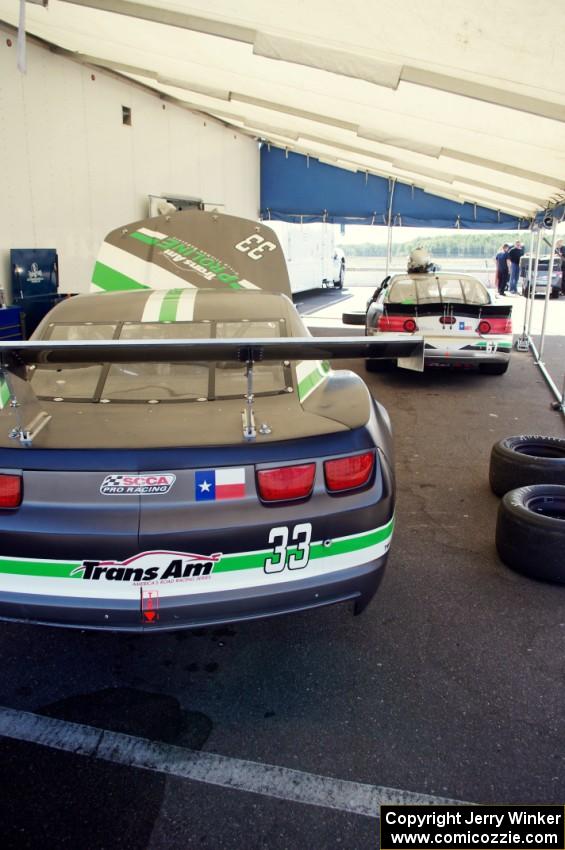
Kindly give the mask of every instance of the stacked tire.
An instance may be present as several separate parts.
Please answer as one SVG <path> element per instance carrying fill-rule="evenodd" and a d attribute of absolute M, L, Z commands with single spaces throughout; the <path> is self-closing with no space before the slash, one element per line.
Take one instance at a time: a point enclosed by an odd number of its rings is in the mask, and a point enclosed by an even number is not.
<path fill-rule="evenodd" d="M 492 447 L 490 465 L 490 483 L 494 494 L 502 496 L 497 519 L 496 544 L 499 555 L 505 564 L 520 573 L 539 580 L 565 584 L 565 439 L 538 435 L 522 435 L 504 438 Z"/>

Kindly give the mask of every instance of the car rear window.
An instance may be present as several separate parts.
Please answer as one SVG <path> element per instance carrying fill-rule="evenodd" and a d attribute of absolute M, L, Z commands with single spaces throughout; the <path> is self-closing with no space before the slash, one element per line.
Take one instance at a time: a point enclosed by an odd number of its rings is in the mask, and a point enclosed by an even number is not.
<path fill-rule="evenodd" d="M 205 362 L 173 363 L 124 363 L 60 368 L 44 365 L 34 368 L 31 380 L 35 394 L 40 398 L 55 399 L 63 401 L 112 401 L 135 402 L 200 401 L 221 398 L 243 397 L 247 386 L 244 365 L 231 361 L 221 361 L 214 363 Z M 143 323 L 139 322 L 66 324 L 60 323 L 49 324 L 45 338 L 56 340 L 165 339 L 252 338 L 272 338 L 286 335 L 285 320 L 247 321 L 234 321 L 227 319 L 219 321 Z M 254 391 L 256 395 L 284 393 L 291 380 L 290 368 L 280 363 L 257 363 L 254 368 Z"/>
<path fill-rule="evenodd" d="M 459 303 L 478 305 L 490 304 L 489 293 L 480 281 L 469 278 L 464 278 L 445 276 L 427 275 L 415 277 L 403 277 L 395 280 L 390 287 L 386 301 L 390 304 L 404 304 Z"/>

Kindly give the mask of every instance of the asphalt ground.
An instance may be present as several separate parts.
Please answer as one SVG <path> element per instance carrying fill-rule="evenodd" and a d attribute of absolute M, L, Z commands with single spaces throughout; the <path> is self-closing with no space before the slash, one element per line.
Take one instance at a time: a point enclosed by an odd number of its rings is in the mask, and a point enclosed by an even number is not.
<path fill-rule="evenodd" d="M 309 774 L 471 802 L 562 803 L 565 798 L 563 687 L 565 683 L 565 588 L 534 582 L 507 569 L 496 556 L 494 533 L 498 500 L 487 487 L 491 443 L 507 435 L 532 432 L 564 436 L 563 416 L 550 410 L 550 393 L 530 354 L 515 353 L 505 377 L 436 370 L 418 374 L 401 371 L 370 375 L 356 362 L 338 364 L 359 371 L 391 415 L 395 436 L 398 495 L 397 524 L 388 569 L 377 596 L 363 616 L 353 618 L 346 604 L 260 622 L 165 635 L 128 636 L 0 624 L 1 659 L 0 705 L 206 753 L 302 771 Z M 274 798 L 278 790 L 267 783 L 261 793 L 252 793 L 104 760 L 96 754 L 83 755 L 6 737 L 0 741 L 2 848 L 82 848 L 86 850 L 220 848 L 346 848 L 361 850 L 378 847 L 378 819 L 334 808 Z M 305 296 L 300 309 L 340 310 L 367 295 L 361 288 L 348 292 Z M 547 338 L 547 361 L 562 359 L 562 339 L 553 335 Z M 306 782 L 297 777 L 296 799 L 306 792 Z"/>

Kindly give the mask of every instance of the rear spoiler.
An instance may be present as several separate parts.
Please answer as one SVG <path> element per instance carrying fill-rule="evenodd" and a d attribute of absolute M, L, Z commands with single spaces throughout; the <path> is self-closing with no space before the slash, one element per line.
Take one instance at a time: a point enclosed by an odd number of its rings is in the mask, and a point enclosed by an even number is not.
<path fill-rule="evenodd" d="M 408 361 L 400 365 L 420 371 L 423 364 L 423 337 L 392 333 L 380 335 L 377 339 L 370 337 L 306 337 L 170 340 L 95 340 L 91 341 L 43 340 L 0 342 L 0 367 L 11 369 L 18 365 L 118 363 L 151 362 L 224 361 L 229 360 L 242 362 L 360 358 L 397 358 Z"/>
<path fill-rule="evenodd" d="M 512 312 L 512 306 L 492 304 L 488 305 L 477 305 L 446 301 L 420 304 L 399 304 L 387 302 L 384 306 L 386 312 L 397 315 L 419 316 L 434 315 L 447 309 L 459 316 L 474 318 L 508 318 Z"/>
<path fill-rule="evenodd" d="M 262 361 L 339 359 L 348 358 L 396 358 L 400 367 L 423 371 L 424 346 L 423 337 L 392 334 L 381 334 L 378 338 L 354 337 L 329 337 L 229 339 L 161 340 L 96 340 L 92 341 L 42 340 L 0 342 L 0 400 L 4 395 L 15 415 L 15 426 L 10 433 L 10 437 L 29 447 L 39 432 L 47 425 L 51 418 L 41 407 L 27 379 L 27 366 L 45 365 L 54 367 L 105 363 L 176 362 L 201 362 L 234 361 L 246 364 L 247 379 L 246 408 L 243 414 L 245 439 L 253 439 L 255 435 L 253 411 L 253 366 Z M 23 410 L 27 421 L 23 421 Z"/>

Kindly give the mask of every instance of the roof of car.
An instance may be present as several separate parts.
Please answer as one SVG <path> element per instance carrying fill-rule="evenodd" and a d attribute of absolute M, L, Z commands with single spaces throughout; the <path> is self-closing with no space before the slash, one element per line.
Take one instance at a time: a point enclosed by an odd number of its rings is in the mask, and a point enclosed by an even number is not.
<path fill-rule="evenodd" d="M 202 321 L 264 321 L 277 319 L 286 321 L 286 335 L 308 335 L 292 302 L 283 294 L 266 292 L 262 290 L 234 290 L 220 291 L 211 289 L 178 288 L 156 290 L 148 289 L 125 292 L 110 292 L 81 295 L 65 299 L 46 316 L 33 335 L 36 340 L 47 335 L 49 326 L 58 323 L 70 324 L 74 323 L 153 322 Z"/>
<path fill-rule="evenodd" d="M 472 275 L 465 273 L 461 273 L 457 271 L 449 272 L 435 272 L 417 273 L 405 271 L 407 272 L 397 273 L 391 276 L 390 283 L 389 285 L 399 279 L 404 279 L 409 278 L 417 280 L 424 280 L 432 278 L 441 279 L 450 279 L 469 280 L 477 283 L 486 288 L 484 283 L 478 278 Z"/>

